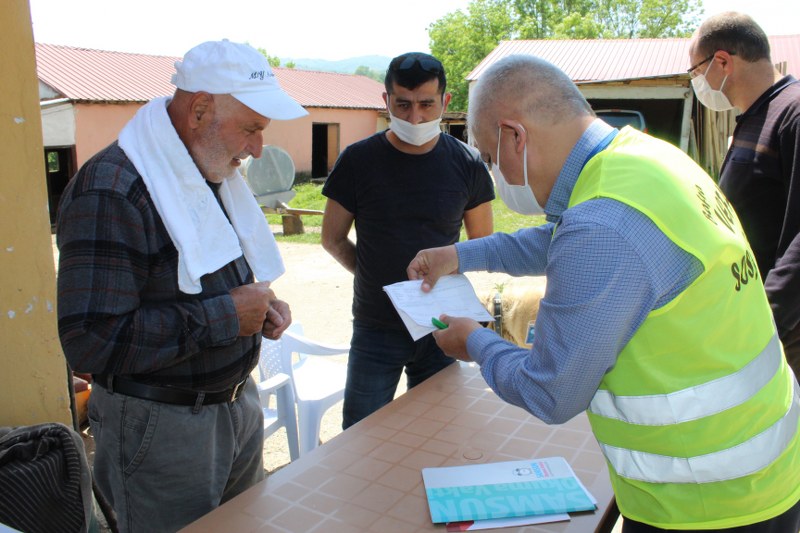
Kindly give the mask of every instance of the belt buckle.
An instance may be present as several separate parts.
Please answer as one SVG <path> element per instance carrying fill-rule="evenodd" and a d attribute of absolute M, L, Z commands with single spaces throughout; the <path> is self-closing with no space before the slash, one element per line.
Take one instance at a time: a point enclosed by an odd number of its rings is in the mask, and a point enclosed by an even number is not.
<path fill-rule="evenodd" d="M 237 383 L 233 389 L 229 402 L 231 403 L 235 402 L 238 398 L 241 391 L 246 381 L 247 380 L 242 380 L 244 381 Z"/>

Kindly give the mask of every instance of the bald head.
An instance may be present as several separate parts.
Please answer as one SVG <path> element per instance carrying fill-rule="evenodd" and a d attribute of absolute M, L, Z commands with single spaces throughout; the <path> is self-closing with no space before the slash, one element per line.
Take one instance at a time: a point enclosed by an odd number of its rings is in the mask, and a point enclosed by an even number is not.
<path fill-rule="evenodd" d="M 545 206 L 560 171 L 569 153 L 585 131 L 595 119 L 593 111 L 577 87 L 565 73 L 553 65 L 537 57 L 516 55 L 503 58 L 484 72 L 470 94 L 469 115 L 470 134 L 484 161 L 501 166 L 504 180 L 511 185 L 528 184 L 540 206 Z"/>
<path fill-rule="evenodd" d="M 470 95 L 469 112 L 469 124 L 472 131 L 478 131 L 485 126 L 481 122 L 495 120 L 500 114 L 533 120 L 544 125 L 579 117 L 594 116 L 590 106 L 571 79 L 561 70 L 543 59 L 533 56 L 513 55 L 505 58 L 495 63 L 482 74 Z"/>
<path fill-rule="evenodd" d="M 703 22 L 693 36 L 691 53 L 704 58 L 720 50 L 726 51 L 748 62 L 755 62 L 763 60 L 770 61 L 770 47 L 768 39 L 762 28 L 748 15 L 741 13 L 730 11 L 711 16 Z"/>

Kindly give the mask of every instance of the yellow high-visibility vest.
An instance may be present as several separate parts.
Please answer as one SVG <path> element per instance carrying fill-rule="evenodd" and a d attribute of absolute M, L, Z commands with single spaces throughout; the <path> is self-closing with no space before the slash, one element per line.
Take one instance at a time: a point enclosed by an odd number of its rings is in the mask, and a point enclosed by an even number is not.
<path fill-rule="evenodd" d="M 651 219 L 670 240 L 702 262 L 705 271 L 669 304 L 651 312 L 618 357 L 616 365 L 604 378 L 587 412 L 595 435 L 608 462 L 618 505 L 623 516 L 661 528 L 676 529 L 730 528 L 762 521 L 782 514 L 800 500 L 800 395 L 795 377 L 787 365 L 754 258 L 735 213 L 714 182 L 684 153 L 667 143 L 625 127 L 607 148 L 586 162 L 569 200 L 570 207 L 594 198 L 607 197 L 629 205 Z"/>

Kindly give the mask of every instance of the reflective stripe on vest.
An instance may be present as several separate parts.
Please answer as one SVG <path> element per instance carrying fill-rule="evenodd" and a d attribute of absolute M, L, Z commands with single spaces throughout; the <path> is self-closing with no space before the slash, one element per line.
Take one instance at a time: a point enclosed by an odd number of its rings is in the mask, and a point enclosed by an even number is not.
<path fill-rule="evenodd" d="M 590 405 L 590 411 L 595 414 L 633 424 L 649 426 L 660 426 L 685 422 L 713 415 L 743 403 L 759 392 L 780 369 L 784 358 L 777 332 L 757 357 L 737 372 L 703 384 L 664 395 L 632 396 L 617 396 L 605 389 L 597 391 Z"/>
<path fill-rule="evenodd" d="M 689 458 L 671 457 L 626 449 L 607 445 L 600 443 L 603 453 L 620 476 L 631 479 L 654 483 L 707 483 L 734 479 L 755 473 L 765 468 L 779 457 L 785 450 L 796 434 L 800 415 L 800 388 L 794 379 L 793 398 L 790 407 L 784 416 L 769 428 L 756 436 L 734 447 L 722 451 Z"/>

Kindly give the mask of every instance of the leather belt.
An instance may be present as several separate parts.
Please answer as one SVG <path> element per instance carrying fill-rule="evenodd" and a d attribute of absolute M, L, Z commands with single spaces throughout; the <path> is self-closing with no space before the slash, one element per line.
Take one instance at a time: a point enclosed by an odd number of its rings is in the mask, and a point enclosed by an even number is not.
<path fill-rule="evenodd" d="M 157 386 L 141 383 L 131 379 L 119 376 L 113 376 L 93 375 L 93 382 L 112 393 L 118 393 L 141 399 L 171 404 L 193 406 L 223 403 L 232 403 L 238 399 L 247 380 L 242 381 L 230 389 L 216 392 L 204 392 L 178 388 Z"/>

